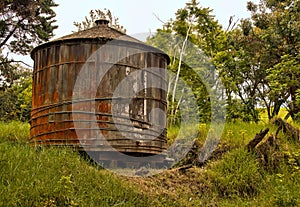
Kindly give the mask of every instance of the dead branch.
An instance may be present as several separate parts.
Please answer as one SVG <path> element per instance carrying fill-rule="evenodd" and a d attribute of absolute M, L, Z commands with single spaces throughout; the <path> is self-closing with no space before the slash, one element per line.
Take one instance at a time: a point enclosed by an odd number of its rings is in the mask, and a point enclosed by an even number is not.
<path fill-rule="evenodd" d="M 194 167 L 196 165 L 190 164 L 182 166 L 175 168 L 174 168 L 168 171 L 172 171 L 170 172 L 175 171 L 183 172 L 189 169 Z"/>
<path fill-rule="evenodd" d="M 281 130 L 284 134 L 285 134 L 289 136 L 294 140 L 296 141 L 300 141 L 300 130 L 296 128 L 290 124 L 280 118 L 278 118 L 274 120 L 273 123 L 278 126 L 278 128 L 276 132 L 276 137 Z"/>
<path fill-rule="evenodd" d="M 0 65 L 3 64 L 18 63 L 20 63 L 30 68 L 32 68 L 32 66 L 28 64 L 23 61 L 9 60 L 5 61 L 0 62 Z"/>
<path fill-rule="evenodd" d="M 155 16 L 157 20 L 164 24 L 166 24 L 166 22 L 162 21 L 159 17 L 158 15 L 153 12 L 152 14 Z"/>
<path fill-rule="evenodd" d="M 258 144 L 262 141 L 265 136 L 269 131 L 269 128 L 266 129 L 262 131 L 262 130 L 257 134 L 255 136 L 246 146 L 246 147 L 248 150 L 249 151 L 253 151 Z"/>

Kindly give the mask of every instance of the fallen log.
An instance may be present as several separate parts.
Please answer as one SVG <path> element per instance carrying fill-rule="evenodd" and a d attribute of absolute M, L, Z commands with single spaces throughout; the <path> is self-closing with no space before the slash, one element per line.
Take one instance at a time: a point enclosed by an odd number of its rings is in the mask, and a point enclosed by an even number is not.
<path fill-rule="evenodd" d="M 273 121 L 276 126 L 277 124 L 278 128 L 276 132 L 276 137 L 281 130 L 284 134 L 285 134 L 289 136 L 294 140 L 296 141 L 300 141 L 300 130 L 296 128 L 290 124 L 280 118 L 278 118 Z"/>
<path fill-rule="evenodd" d="M 269 131 L 269 128 L 268 128 L 266 129 L 262 131 L 262 129 L 259 133 L 258 132 L 255 136 L 246 146 L 246 147 L 248 150 L 249 151 L 253 151 L 255 148 L 263 139 Z"/>

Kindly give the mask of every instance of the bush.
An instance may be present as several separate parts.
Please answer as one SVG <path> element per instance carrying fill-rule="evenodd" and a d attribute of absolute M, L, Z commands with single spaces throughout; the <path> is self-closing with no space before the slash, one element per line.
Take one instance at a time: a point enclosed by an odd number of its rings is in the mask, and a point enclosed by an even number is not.
<path fill-rule="evenodd" d="M 25 79 L 21 79 L 20 82 L 12 86 L 12 87 L 0 92 L 0 121 L 5 121 L 18 120 L 23 121 L 25 122 L 30 120 L 31 105 L 32 83 L 32 78 L 30 77 Z"/>
<path fill-rule="evenodd" d="M 264 182 L 261 174 L 259 171 L 259 166 L 254 154 L 248 153 L 244 148 L 239 148 L 233 150 L 226 155 L 225 155 L 223 159 L 212 166 L 212 171 L 214 187 L 221 197 L 234 197 L 238 196 L 245 197 L 251 197 L 257 194 Z"/>

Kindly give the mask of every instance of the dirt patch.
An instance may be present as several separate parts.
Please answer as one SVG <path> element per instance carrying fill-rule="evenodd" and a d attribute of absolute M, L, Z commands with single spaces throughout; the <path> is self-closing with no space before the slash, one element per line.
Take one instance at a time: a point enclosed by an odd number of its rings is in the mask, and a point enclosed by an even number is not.
<path fill-rule="evenodd" d="M 200 197 L 204 194 L 208 194 L 211 190 L 211 186 L 207 178 L 207 174 L 204 168 L 193 167 L 183 171 L 175 169 L 167 170 L 160 174 L 148 177 L 142 177 L 124 178 L 131 183 L 130 184 L 137 188 L 144 193 L 151 197 L 166 197 L 178 202 L 181 200 L 185 201 L 187 200 L 191 200 L 196 197 Z"/>

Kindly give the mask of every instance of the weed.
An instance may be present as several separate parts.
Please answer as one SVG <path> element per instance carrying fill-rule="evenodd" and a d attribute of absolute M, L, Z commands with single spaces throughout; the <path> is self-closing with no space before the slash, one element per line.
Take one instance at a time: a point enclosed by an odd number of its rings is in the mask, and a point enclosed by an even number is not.
<path fill-rule="evenodd" d="M 217 163 L 212 167 L 211 171 L 213 175 L 213 182 L 216 190 L 220 196 L 231 197 L 237 196 L 246 197 L 252 197 L 258 193 L 263 184 L 263 178 L 259 171 L 259 166 L 257 161 L 254 155 L 248 152 L 243 148 L 239 148 L 233 150 L 226 155 L 222 160 Z"/>
<path fill-rule="evenodd" d="M 17 143 L 21 143 L 28 142 L 30 131 L 29 133 L 30 127 L 29 123 L 25 123 L 18 121 L 12 121 L 12 122 L 5 123 L 7 122 L 0 122 L 0 142 L 8 141 Z"/>

